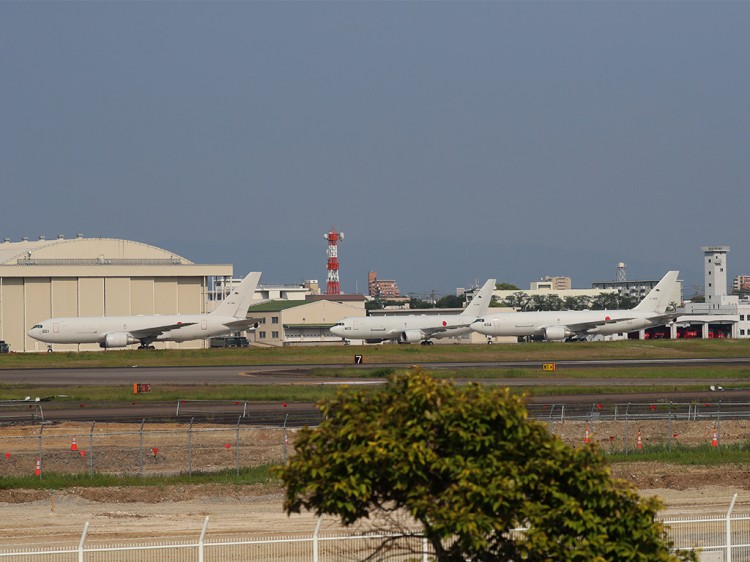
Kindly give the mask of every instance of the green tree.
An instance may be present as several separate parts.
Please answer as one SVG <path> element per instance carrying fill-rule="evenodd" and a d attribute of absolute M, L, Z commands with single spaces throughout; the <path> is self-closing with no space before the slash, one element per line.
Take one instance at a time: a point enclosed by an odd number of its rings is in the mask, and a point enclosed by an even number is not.
<path fill-rule="evenodd" d="M 434 307 L 439 308 L 462 308 L 465 301 L 465 296 L 446 295 L 438 300 Z"/>
<path fill-rule="evenodd" d="M 404 511 L 420 524 L 439 561 L 555 560 L 578 561 L 671 561 L 670 546 L 662 537 L 662 526 L 653 519 L 659 504 L 655 499 L 642 499 L 628 483 L 613 479 L 600 452 L 592 446 L 573 449 L 548 432 L 544 424 L 528 420 L 522 399 L 511 395 L 507 388 L 485 388 L 475 384 L 460 387 L 436 380 L 419 369 L 390 376 L 388 384 L 382 391 L 340 390 L 332 400 L 322 405 L 324 420 L 316 429 L 305 429 L 298 434 L 295 455 L 278 472 L 286 487 L 284 508 L 289 514 L 305 508 L 320 514 L 337 514 L 346 526 L 365 518 L 384 519 Z M 521 534 L 509 532 L 519 526 L 529 529 Z"/>
<path fill-rule="evenodd" d="M 520 291 L 510 295 L 505 298 L 504 306 L 515 308 L 517 308 L 522 311 L 527 310 L 527 307 L 531 301 L 531 297 L 526 293 Z"/>
<path fill-rule="evenodd" d="M 434 307 L 431 303 L 419 298 L 415 297 L 411 297 L 409 303 L 411 309 L 426 309 Z"/>
<path fill-rule="evenodd" d="M 499 282 L 501 283 L 496 283 L 496 287 L 495 285 L 496 290 L 512 290 L 516 291 L 520 290 L 520 288 L 513 284 L 504 282 Z"/>
<path fill-rule="evenodd" d="M 563 306 L 563 310 L 585 310 L 590 308 L 590 297 L 583 295 L 579 296 L 568 296 L 564 298 Z"/>

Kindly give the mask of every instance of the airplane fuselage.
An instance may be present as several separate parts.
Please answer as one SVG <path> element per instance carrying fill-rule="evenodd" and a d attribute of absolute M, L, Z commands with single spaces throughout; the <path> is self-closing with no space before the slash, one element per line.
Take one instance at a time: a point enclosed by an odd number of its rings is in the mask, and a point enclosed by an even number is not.
<path fill-rule="evenodd" d="M 158 341 L 169 341 L 180 342 L 203 339 L 249 328 L 251 323 L 247 319 L 247 310 L 260 277 L 260 272 L 250 272 L 210 314 L 141 315 L 137 316 L 97 317 L 64 317 L 47 319 L 33 326 L 27 333 L 30 337 L 49 344 L 80 344 L 97 343 L 104 348 L 121 348 L 133 344 L 140 343 L 140 348 L 152 348 L 152 343 Z"/>
<path fill-rule="evenodd" d="M 183 325 L 183 327 L 167 331 L 155 337 L 154 341 L 168 341 L 181 342 L 212 337 L 226 334 L 233 331 L 224 324 L 238 320 L 232 316 L 220 317 L 206 314 L 196 315 L 187 314 L 185 315 L 152 315 L 117 317 L 80 317 L 52 318 L 37 325 L 27 332 L 29 336 L 46 343 L 68 344 L 73 343 L 105 343 L 107 335 L 116 334 L 128 334 L 149 328 L 155 325 Z M 131 343 L 136 343 L 138 338 L 134 337 Z"/>
<path fill-rule="evenodd" d="M 650 319 L 655 317 L 655 313 L 651 312 L 629 310 L 607 311 L 543 311 L 508 313 L 499 313 L 492 315 L 486 315 L 471 326 L 474 331 L 490 336 L 544 336 L 548 339 L 563 339 L 584 333 L 607 335 L 630 332 L 657 325 L 657 322 Z M 570 326 L 598 322 L 602 324 L 576 331 L 569 329 Z"/>
<path fill-rule="evenodd" d="M 333 334 L 346 339 L 360 339 L 374 341 L 398 340 L 407 343 L 411 343 L 429 338 L 428 332 L 436 327 L 442 328 L 441 332 L 431 337 L 440 338 L 461 335 L 471 331 L 467 324 L 471 319 L 457 315 L 434 316 L 426 315 L 410 315 L 405 317 L 357 317 L 345 318 L 330 329 Z"/>
<path fill-rule="evenodd" d="M 402 343 L 418 343 L 429 344 L 431 339 L 456 336 L 469 333 L 471 323 L 487 311 L 495 285 L 495 279 L 488 279 L 465 309 L 460 314 L 438 314 L 434 315 L 418 314 L 409 314 L 401 316 L 384 316 L 350 317 L 344 318 L 329 329 L 331 333 L 346 340 L 361 339 L 371 343 L 396 340 Z"/>

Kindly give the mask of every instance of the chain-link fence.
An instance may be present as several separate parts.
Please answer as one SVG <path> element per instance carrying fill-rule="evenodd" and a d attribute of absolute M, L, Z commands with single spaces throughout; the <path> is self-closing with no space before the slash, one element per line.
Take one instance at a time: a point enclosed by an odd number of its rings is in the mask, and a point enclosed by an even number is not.
<path fill-rule="evenodd" d="M 168 424 L 150 423 L 144 420 L 136 424 L 90 422 L 85 424 L 67 422 L 50 426 L 46 424 L 13 428 L 0 434 L 0 476 L 43 475 L 48 472 L 71 474 L 98 473 L 124 475 L 187 474 L 244 468 L 283 462 L 296 430 L 284 427 L 249 426 L 242 423 L 242 417 L 235 424 L 214 426 L 189 422 L 185 424 Z"/>
<path fill-rule="evenodd" d="M 176 406 L 181 423 L 164 423 L 141 420 L 137 423 L 109 422 L 42 422 L 8 427 L 0 433 L 0 476 L 43 475 L 47 472 L 72 474 L 93 473 L 128 475 L 167 474 L 188 474 L 243 468 L 285 462 L 290 453 L 296 429 L 291 427 L 287 416 L 261 420 L 248 416 L 246 403 L 237 402 L 234 423 L 206 423 L 203 409 L 211 407 L 209 403 L 183 401 Z M 657 447 L 668 450 L 705 445 L 715 447 L 750 443 L 750 403 L 673 403 L 658 402 L 603 405 L 535 404 L 528 407 L 530 417 L 548 424 L 549 430 L 573 446 L 596 442 L 604 452 L 636 453 Z"/>
<path fill-rule="evenodd" d="M 747 443 L 750 439 L 750 403 L 728 403 L 719 401 L 712 403 L 679 403 L 667 402 L 612 404 L 597 403 L 589 404 L 534 404 L 528 406 L 529 417 L 547 423 L 551 432 L 557 434 L 569 444 L 596 443 L 606 452 L 637 452 L 657 447 L 671 451 L 682 447 L 706 445 L 718 448 L 723 445 Z"/>

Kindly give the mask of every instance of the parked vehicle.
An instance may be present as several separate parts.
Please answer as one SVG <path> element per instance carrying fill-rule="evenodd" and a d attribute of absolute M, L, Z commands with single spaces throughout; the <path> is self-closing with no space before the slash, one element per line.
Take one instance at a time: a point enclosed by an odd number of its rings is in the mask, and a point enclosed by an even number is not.
<path fill-rule="evenodd" d="M 210 347 L 214 348 L 227 347 L 249 347 L 249 342 L 246 337 L 232 336 L 227 336 L 225 337 L 217 337 L 211 338 L 210 343 Z"/>

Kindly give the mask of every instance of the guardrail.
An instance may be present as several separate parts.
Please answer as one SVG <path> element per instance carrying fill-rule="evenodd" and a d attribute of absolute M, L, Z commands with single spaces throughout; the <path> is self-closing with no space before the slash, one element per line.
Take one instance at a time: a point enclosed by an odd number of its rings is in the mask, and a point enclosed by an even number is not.
<path fill-rule="evenodd" d="M 44 420 L 44 413 L 41 403 L 22 401 L 10 401 L 8 402 L 0 402 L 0 421 L 30 421 L 32 422 Z"/>
<path fill-rule="evenodd" d="M 85 523 L 78 546 L 42 548 L 24 548 L 0 547 L 0 559 L 22 560 L 43 558 L 63 562 L 83 562 L 90 560 L 111 559 L 106 553 L 120 553 L 119 559 L 137 559 L 143 562 L 225 560 L 293 562 L 302 561 L 372 559 L 377 556 L 382 558 L 430 561 L 434 554 L 429 543 L 418 529 L 395 532 L 320 532 L 322 518 L 318 518 L 313 532 L 294 536 L 214 539 L 207 538 L 209 517 L 205 517 L 199 537 L 183 542 L 158 542 L 112 545 L 103 544 L 90 546 L 86 544 L 90 522 Z M 736 493 L 725 515 L 659 519 L 664 524 L 667 538 L 673 542 L 675 550 L 697 551 L 701 560 L 746 561 L 750 559 L 750 515 L 734 515 L 733 510 L 737 497 Z M 523 533 L 526 529 L 514 529 L 512 533 Z"/>
<path fill-rule="evenodd" d="M 589 404 L 568 404 L 562 403 L 528 404 L 529 417 L 542 421 L 600 421 L 669 420 L 693 420 L 750 419 L 750 403 L 727 402 L 720 400 L 713 402 L 676 402 L 658 401 L 647 403 L 620 403 L 608 404 L 604 402 L 596 402 Z"/>

